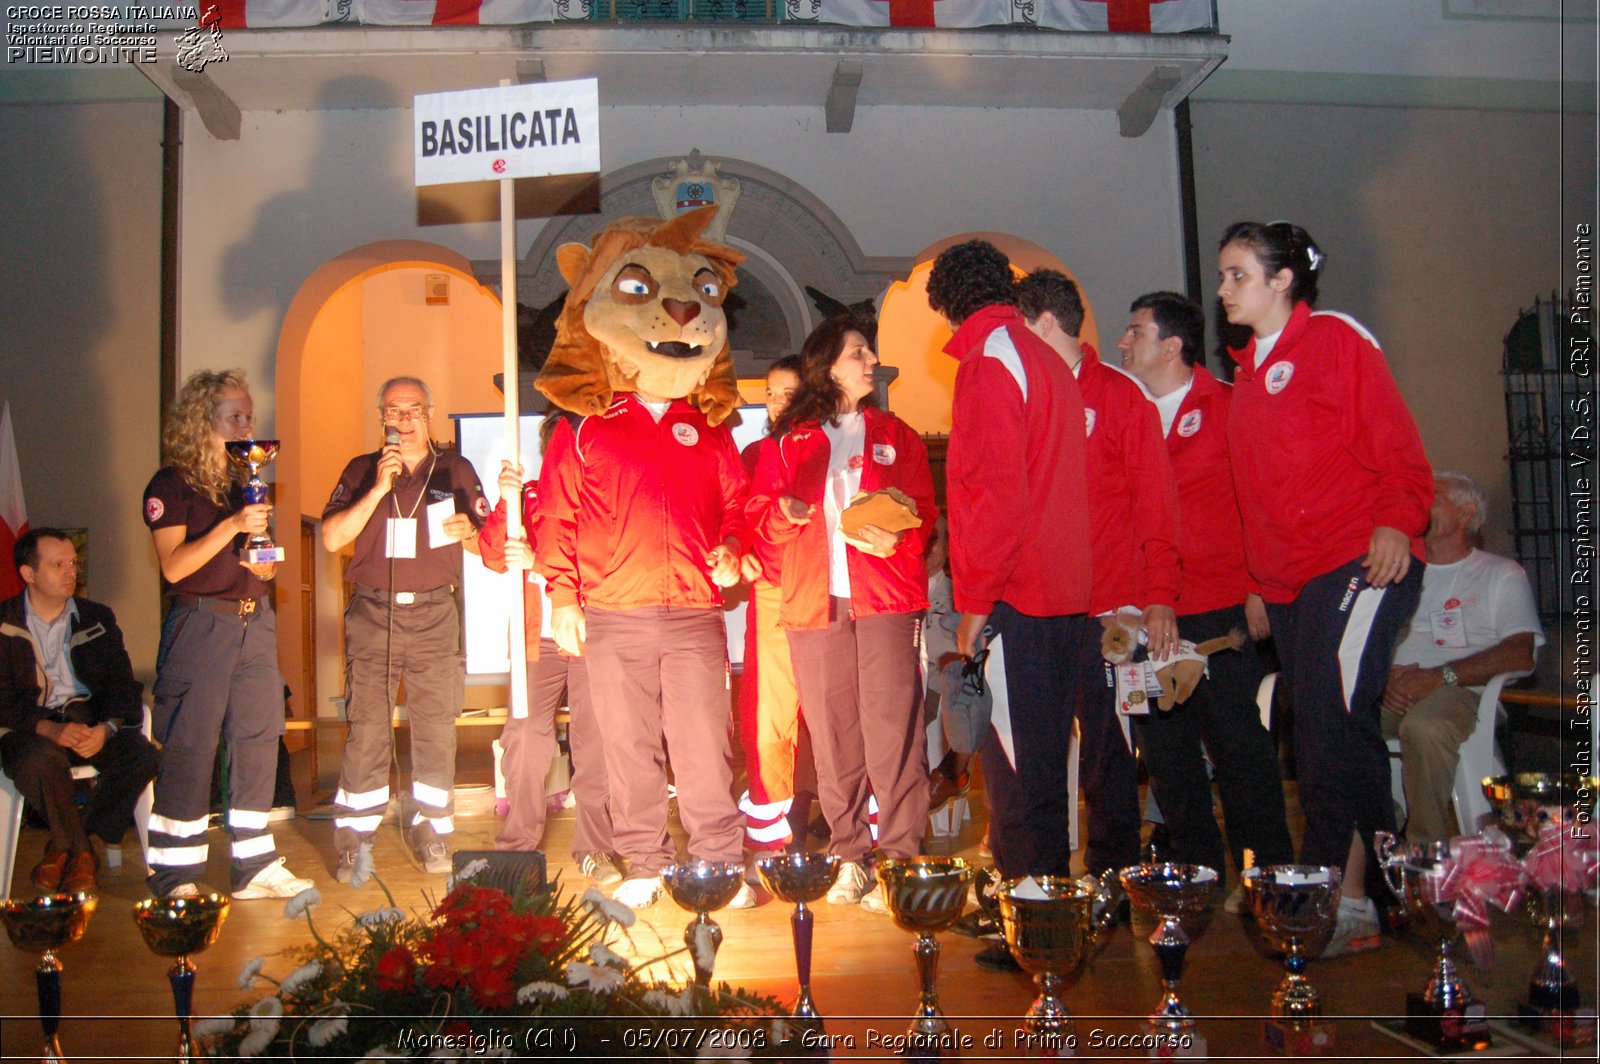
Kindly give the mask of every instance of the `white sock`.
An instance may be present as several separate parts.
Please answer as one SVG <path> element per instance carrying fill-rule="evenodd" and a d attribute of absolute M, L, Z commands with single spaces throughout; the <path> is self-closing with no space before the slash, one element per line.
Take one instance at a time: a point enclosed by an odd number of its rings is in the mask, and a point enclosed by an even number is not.
<path fill-rule="evenodd" d="M 1356 898 L 1345 896 L 1340 900 L 1340 911 L 1354 916 L 1358 915 L 1362 916 L 1375 914 L 1376 908 L 1370 897 Z"/>

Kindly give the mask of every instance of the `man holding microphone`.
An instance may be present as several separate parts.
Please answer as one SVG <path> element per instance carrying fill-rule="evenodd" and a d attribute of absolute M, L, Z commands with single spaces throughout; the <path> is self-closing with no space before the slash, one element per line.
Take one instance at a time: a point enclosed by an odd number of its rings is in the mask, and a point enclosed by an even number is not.
<path fill-rule="evenodd" d="M 389 801 L 389 769 L 393 743 L 391 715 L 400 678 L 405 678 L 411 739 L 412 783 L 410 801 L 401 800 L 402 830 L 414 862 L 429 874 L 449 873 L 456 746 L 455 722 L 464 694 L 456 588 L 461 580 L 463 546 L 477 553 L 476 532 L 487 512 L 481 484 L 471 464 L 456 452 L 441 449 L 428 437 L 432 402 L 426 383 L 413 377 L 396 377 L 381 386 L 377 402 L 386 442 L 379 452 L 358 456 L 347 465 L 323 512 L 323 544 L 331 552 L 355 545 L 346 577 L 356 588 L 346 610 L 347 714 L 350 725 L 335 804 L 336 879 L 348 882 L 361 848 L 369 847 Z"/>

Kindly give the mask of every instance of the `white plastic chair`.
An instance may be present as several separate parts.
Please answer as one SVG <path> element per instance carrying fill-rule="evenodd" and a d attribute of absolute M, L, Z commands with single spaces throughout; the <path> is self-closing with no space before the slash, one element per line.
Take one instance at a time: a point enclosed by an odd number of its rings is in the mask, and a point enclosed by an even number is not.
<path fill-rule="evenodd" d="M 1499 701 L 1501 692 L 1507 682 L 1529 675 L 1526 670 L 1495 675 L 1484 688 L 1479 700 L 1476 727 L 1462 745 L 1453 783 L 1452 803 L 1459 830 L 1464 834 L 1475 833 L 1493 810 L 1482 789 L 1482 781 L 1485 777 L 1503 775 L 1507 770 L 1494 738 L 1496 722 L 1501 712 Z M 1389 739 L 1392 795 L 1398 809 L 1403 811 L 1407 808 L 1402 779 L 1400 740 Z"/>
<path fill-rule="evenodd" d="M 8 776 L 0 772 L 0 878 L 0 897 L 10 897 L 15 862 L 22 826 L 24 811 L 24 801 Z M 153 781 L 144 788 L 136 802 L 134 812 L 134 824 L 140 841 L 141 857 L 146 857 L 148 846 L 148 823 L 153 806 Z M 82 765 L 71 768 L 72 779 L 80 781 L 95 779 L 100 773 L 92 765 Z M 150 707 L 146 704 L 143 708 L 143 721 L 141 730 L 147 739 L 152 735 L 152 723 Z M 0 729 L 1 735 L 11 729 Z"/>

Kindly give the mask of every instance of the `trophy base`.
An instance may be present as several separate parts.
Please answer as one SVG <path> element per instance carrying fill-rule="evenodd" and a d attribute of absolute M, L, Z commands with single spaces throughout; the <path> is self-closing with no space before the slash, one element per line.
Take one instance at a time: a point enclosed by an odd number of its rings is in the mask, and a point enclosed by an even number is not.
<path fill-rule="evenodd" d="M 1594 1009 L 1580 1008 L 1564 1010 L 1539 1008 L 1523 1001 L 1516 1005 L 1518 1025 L 1539 1037 L 1559 1046 L 1567 1048 L 1594 1045 L 1597 1040 L 1597 1017 Z"/>
<path fill-rule="evenodd" d="M 1492 1043 L 1485 1007 L 1481 1004 L 1473 1004 L 1464 1009 L 1439 1009 L 1427 1003 L 1421 993 L 1407 993 L 1407 1009 L 1404 1029 L 1407 1034 L 1436 1048 L 1448 1051 L 1478 1051 L 1488 1048 Z"/>
<path fill-rule="evenodd" d="M 1331 1023 L 1319 1020 L 1296 1020 L 1271 1018 L 1264 1021 L 1263 1034 L 1267 1046 L 1277 1054 L 1285 1056 L 1323 1056 L 1334 1052 L 1336 1043 L 1334 1027 Z"/>
<path fill-rule="evenodd" d="M 250 564 L 281 563 L 285 560 L 285 549 L 280 546 L 249 548 L 242 551 L 242 556 L 245 561 Z"/>
<path fill-rule="evenodd" d="M 1146 1057 L 1155 1060 L 1191 1059 L 1208 1059 L 1207 1039 L 1192 1026 L 1176 1030 L 1163 1025 L 1147 1024 L 1145 1034 L 1149 1039 Z"/>

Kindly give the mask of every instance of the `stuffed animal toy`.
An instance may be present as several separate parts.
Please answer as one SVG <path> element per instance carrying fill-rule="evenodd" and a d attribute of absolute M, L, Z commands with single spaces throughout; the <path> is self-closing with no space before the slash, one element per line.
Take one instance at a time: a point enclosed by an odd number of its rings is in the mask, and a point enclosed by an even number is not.
<path fill-rule="evenodd" d="M 1186 702 L 1205 673 L 1209 654 L 1224 650 L 1238 650 L 1244 645 L 1245 633 L 1236 628 L 1226 635 L 1197 644 L 1181 639 L 1177 650 L 1168 660 L 1152 660 L 1162 692 L 1157 701 L 1158 709 L 1165 710 Z M 1102 654 L 1106 661 L 1117 666 L 1131 661 L 1142 642 L 1141 613 L 1133 610 L 1124 610 L 1103 617 Z"/>
<path fill-rule="evenodd" d="M 718 209 L 712 205 L 666 220 L 626 216 L 600 230 L 591 247 L 570 243 L 557 249 L 557 265 L 570 288 L 556 327 L 556 340 L 535 386 L 558 407 L 586 417 L 605 413 L 615 391 L 635 391 L 666 399 L 687 398 L 716 427 L 740 403 L 734 364 L 727 342 L 727 319 L 721 306 L 744 256 L 734 249 L 701 238 Z"/>

